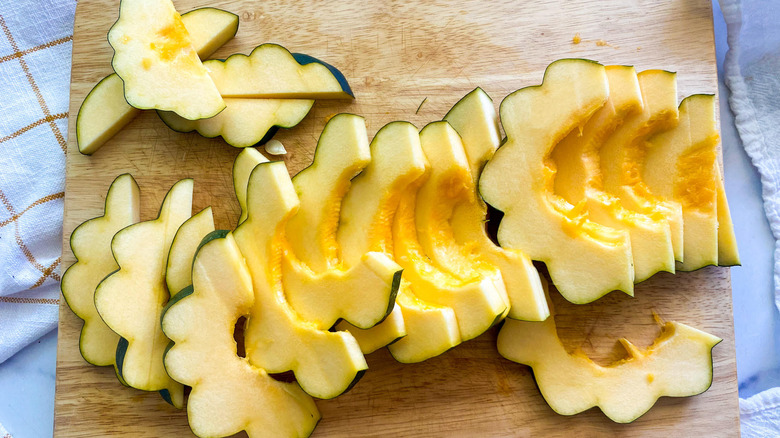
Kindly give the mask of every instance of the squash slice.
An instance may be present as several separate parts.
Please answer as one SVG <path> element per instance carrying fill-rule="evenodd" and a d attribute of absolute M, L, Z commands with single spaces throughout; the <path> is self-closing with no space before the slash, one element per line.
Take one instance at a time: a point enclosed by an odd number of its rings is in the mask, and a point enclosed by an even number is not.
<path fill-rule="evenodd" d="M 213 215 L 211 207 L 207 207 L 184 222 L 177 231 L 171 244 L 168 256 L 165 277 L 167 288 L 173 295 L 192 284 L 192 263 L 197 249 L 204 237 L 215 230 Z"/>
<path fill-rule="evenodd" d="M 95 290 L 101 280 L 119 268 L 111 253 L 111 240 L 117 231 L 140 221 L 140 197 L 138 185 L 130 174 L 123 174 L 116 178 L 109 188 L 105 201 L 104 215 L 87 221 L 77 227 L 72 233 L 70 239 L 70 246 L 77 261 L 66 270 L 62 277 L 61 288 L 63 296 L 72 311 L 84 321 L 79 340 L 79 347 L 82 357 L 91 364 L 101 366 L 114 365 L 119 336 L 105 324 L 99 315 L 95 306 L 94 296 Z"/>
<path fill-rule="evenodd" d="M 166 264 L 171 244 L 178 229 L 190 216 L 192 205 L 193 179 L 185 179 L 176 183 L 167 194 L 157 219 L 132 225 L 116 233 L 111 244 L 111 249 L 119 269 L 104 279 L 97 287 L 95 294 L 95 306 L 106 324 L 121 337 L 116 353 L 116 372 L 122 381 L 135 388 L 148 391 L 167 390 L 167 396 L 178 408 L 183 401 L 177 396 L 184 393 L 181 385 L 170 379 L 163 366 L 163 354 L 169 341 L 162 331 L 160 325 L 160 315 L 169 298 L 165 280 Z"/>
<path fill-rule="evenodd" d="M 215 85 L 199 58 L 180 16 L 170 0 L 122 0 L 118 19 L 108 33 L 108 40 L 114 50 L 112 65 L 116 73 L 124 82 L 124 95 L 128 104 L 139 109 L 154 109 L 172 111 L 190 120 L 212 117 L 224 109 L 225 105 Z"/>
<path fill-rule="evenodd" d="M 425 172 L 426 162 L 423 154 L 417 129 L 408 122 L 393 122 L 380 129 L 370 144 L 371 161 L 361 173 L 352 180 L 350 189 L 343 199 L 337 235 L 340 258 L 347 266 L 359 263 L 366 252 L 377 251 L 393 256 L 392 224 L 401 196 Z M 345 322 L 340 323 L 335 327 L 340 330 L 347 330 L 355 336 L 365 354 L 387 345 L 395 358 L 401 362 L 418 362 L 440 354 L 459 343 L 460 337 L 454 312 L 451 308 L 435 305 L 421 300 L 414 295 L 414 284 L 402 273 L 395 307 L 386 320 L 376 326 L 366 330 L 359 329 Z"/>
<path fill-rule="evenodd" d="M 115 72 L 103 79 L 91 90 L 80 107 L 76 122 L 77 145 L 82 154 L 91 155 L 138 115 L 141 111 L 128 104 L 124 97 L 123 83 Z M 201 59 L 207 58 L 228 41 L 234 37 L 238 29 L 238 15 L 215 8 L 201 8 L 182 14 L 181 19 L 190 36 L 192 45 Z"/>
<path fill-rule="evenodd" d="M 201 437 L 230 436 L 244 430 L 251 437 L 305 437 L 311 434 L 321 416 L 313 400 L 294 383 L 279 382 L 238 354 L 233 332 L 238 319 L 249 314 L 255 301 L 250 274 L 232 235 L 224 230 L 208 234 L 198 250 L 193 265 L 192 286 L 177 294 L 166 307 L 162 320 L 162 328 L 173 342 L 164 357 L 166 369 L 175 380 L 193 387 L 187 403 L 188 419 L 192 432 Z"/>
<path fill-rule="evenodd" d="M 683 222 L 681 205 L 669 199 L 661 199 L 650 193 L 640 176 L 649 145 L 647 141 L 651 136 L 675 127 L 678 121 L 676 74 L 671 72 L 659 70 L 648 70 L 636 74 L 642 94 L 643 107 L 641 112 L 625 118 L 623 122 L 605 141 L 599 150 L 600 173 L 590 181 L 593 186 L 617 197 L 623 207 L 651 217 L 666 220 L 669 224 L 675 260 L 683 261 Z"/>
<path fill-rule="evenodd" d="M 619 339 L 628 354 L 627 358 L 607 366 L 599 366 L 581 352 L 569 353 L 559 339 L 553 315 L 544 322 L 530 322 L 507 320 L 499 333 L 497 344 L 499 353 L 505 358 L 531 367 L 537 384 L 546 401 L 554 411 L 562 415 L 573 415 L 597 406 L 612 420 L 619 423 L 630 423 L 647 412 L 660 396 L 685 397 L 700 394 L 710 387 L 712 380 L 712 349 L 721 339 L 681 323 L 669 322 L 662 325 L 661 333 L 649 348 L 641 350 L 624 338 Z"/>
<path fill-rule="evenodd" d="M 282 260 L 284 251 L 286 222 L 296 213 L 299 202 L 288 173 L 283 162 L 260 163 L 251 173 L 247 189 L 247 218 L 234 232 L 235 239 L 246 260 L 252 279 L 255 301 L 248 318 L 244 335 L 246 356 L 252 364 L 273 373 L 292 371 L 303 390 L 317 398 L 332 398 L 349 389 L 363 374 L 368 367 L 355 339 L 347 332 L 329 332 L 301 318 L 288 303 L 282 285 Z"/>
<path fill-rule="evenodd" d="M 588 220 L 582 208 L 575 208 L 553 192 L 554 166 L 549 157 L 553 147 L 572 131 L 582 126 L 608 99 L 608 85 L 604 67 L 592 61 L 570 59 L 553 62 L 546 70 L 543 85 L 519 90 L 506 97 L 500 106 L 500 118 L 507 136 L 506 142 L 486 165 L 479 182 L 480 192 L 487 203 L 505 213 L 498 231 L 498 239 L 501 246 L 523 250 L 530 258 L 546 262 L 552 280 L 567 300 L 576 303 L 589 303 L 616 289 L 633 295 L 633 274 L 631 246 L 626 232 L 605 227 Z"/>
<path fill-rule="evenodd" d="M 295 311 L 305 320 L 314 322 L 324 329 L 332 327 L 340 318 L 360 328 L 370 328 L 383 320 L 393 309 L 401 275 L 401 268 L 383 252 L 366 252 L 356 264 L 347 266 L 338 260 L 337 230 L 342 200 L 350 187 L 350 182 L 371 160 L 364 118 L 350 114 L 339 114 L 330 119 L 324 128 L 317 144 L 313 164 L 296 175 L 292 180 L 300 202 L 299 211 L 287 222 L 286 237 L 289 246 L 285 251 L 282 266 L 282 281 L 287 298 Z"/>
<path fill-rule="evenodd" d="M 204 64 L 222 96 L 233 98 L 295 99 L 354 99 L 353 94 L 344 76 L 335 68 L 311 56 L 291 53 L 283 47 L 275 44 L 263 44 L 253 49 L 250 55 L 236 54 L 229 57 L 224 61 L 216 60 L 209 61 Z"/>
<path fill-rule="evenodd" d="M 737 266 L 741 264 L 736 239 L 725 190 L 724 181 L 721 173 L 720 166 L 716 166 L 717 200 L 718 228 L 718 266 Z"/>
<path fill-rule="evenodd" d="M 242 148 L 264 143 L 271 139 L 280 128 L 291 128 L 297 125 L 307 115 L 314 103 L 314 100 L 286 99 L 246 99 L 224 98 L 226 109 L 212 118 L 197 120 L 188 120 L 172 112 L 157 111 L 161 119 L 168 127 L 176 131 L 185 133 L 196 131 L 202 136 L 210 138 L 219 136 L 232 146 Z"/>
<path fill-rule="evenodd" d="M 487 207 L 477 191 L 477 185 L 480 174 L 486 162 L 493 156 L 500 143 L 498 119 L 492 100 L 482 89 L 477 88 L 454 105 L 444 118 L 458 133 L 461 137 L 472 179 L 463 183 L 472 194 L 455 206 L 450 221 L 455 239 L 461 243 L 469 246 L 473 251 L 500 270 L 510 306 L 507 316 L 516 319 L 538 321 L 546 319 L 549 314 L 540 276 L 530 259 L 522 251 L 502 248 L 494 243 L 487 234 L 484 223 L 487 217 Z"/>
<path fill-rule="evenodd" d="M 590 220 L 615 229 L 625 230 L 630 236 L 636 284 L 661 271 L 675 272 L 675 262 L 671 236 L 671 229 L 667 220 L 661 215 L 650 216 L 624 208 L 618 198 L 600 189 L 599 149 L 610 135 L 617 130 L 626 118 L 642 112 L 643 105 L 640 86 L 634 67 L 622 66 L 607 66 L 606 71 L 611 93 L 606 104 L 590 118 L 581 130 L 575 130 L 556 146 L 551 155 L 558 169 L 554 183 L 556 192 L 573 205 L 584 204 Z"/>
<path fill-rule="evenodd" d="M 677 268 L 683 271 L 695 270 L 705 266 L 718 264 L 718 222 L 717 193 L 720 179 L 717 160 L 719 137 L 715 116 L 714 95 L 693 95 L 684 99 L 679 106 L 679 124 L 671 130 L 658 134 L 650 139 L 644 166 L 641 176 L 648 190 L 656 196 L 676 202 L 682 206 L 684 237 L 684 260 Z"/>
<path fill-rule="evenodd" d="M 246 218 L 248 213 L 247 206 L 247 187 L 251 173 L 258 164 L 265 163 L 269 161 L 261 152 L 254 148 L 245 148 L 236 157 L 232 170 L 233 183 L 234 189 L 241 211 L 237 226 L 241 224 Z"/>

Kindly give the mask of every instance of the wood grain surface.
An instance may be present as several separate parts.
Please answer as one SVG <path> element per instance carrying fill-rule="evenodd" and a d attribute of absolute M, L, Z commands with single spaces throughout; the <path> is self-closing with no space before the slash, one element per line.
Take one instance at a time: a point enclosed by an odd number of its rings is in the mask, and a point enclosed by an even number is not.
<path fill-rule="evenodd" d="M 479 85 L 498 102 L 513 90 L 540 82 L 546 65 L 563 57 L 584 57 L 607 63 L 634 65 L 639 69 L 659 68 L 678 72 L 679 95 L 718 92 L 710 0 L 507 1 L 405 2 L 180 0 L 174 2 L 180 12 L 210 4 L 240 15 L 238 36 L 214 55 L 219 59 L 269 41 L 320 58 L 342 69 L 358 98 L 353 102 L 318 102 L 298 128 L 277 134 L 290 153 L 284 158 L 293 174 L 311 162 L 315 143 L 327 117 L 342 111 L 364 115 L 371 136 L 388 121 L 408 120 L 420 127 L 441 117 L 462 96 Z M 603 364 L 622 355 L 615 339 L 624 336 L 641 346 L 649 345 L 658 332 L 651 313 L 703 329 L 724 339 L 714 350 L 714 383 L 704 395 L 682 399 L 662 398 L 648 414 L 629 425 L 614 424 L 595 409 L 573 417 L 558 416 L 544 402 L 527 367 L 502 359 L 495 350 L 495 329 L 436 358 L 417 365 L 398 365 L 384 349 L 367 357 L 370 370 L 352 391 L 334 400 L 317 402 L 323 416 L 314 437 L 373 436 L 696 436 L 734 436 L 740 434 L 729 270 L 711 267 L 692 273 L 660 274 L 636 288 L 636 299 L 616 292 L 590 305 L 571 306 L 554 293 L 559 330 L 569 348 L 579 347 Z M 75 261 L 67 243 L 71 232 L 82 221 L 102 214 L 103 200 L 110 182 L 119 174 L 130 171 L 141 186 L 142 220 L 154 217 L 167 189 L 179 178 L 195 177 L 195 211 L 212 204 L 217 228 L 232 228 L 240 211 L 232 193 L 231 164 L 238 151 L 219 140 L 168 130 L 153 112 L 145 112 L 93 156 L 79 155 L 75 141 L 75 116 L 85 95 L 98 80 L 110 73 L 111 50 L 105 36 L 118 13 L 118 1 L 79 0 L 77 8 L 74 37 L 63 247 L 64 267 Z M 151 436 L 190 436 L 185 413 L 169 406 L 155 393 L 146 393 L 120 386 L 111 368 L 92 367 L 80 357 L 77 345 L 81 322 L 61 300 L 54 435 L 61 437 Z M 576 33 L 582 38 L 579 44 L 572 43 Z"/>

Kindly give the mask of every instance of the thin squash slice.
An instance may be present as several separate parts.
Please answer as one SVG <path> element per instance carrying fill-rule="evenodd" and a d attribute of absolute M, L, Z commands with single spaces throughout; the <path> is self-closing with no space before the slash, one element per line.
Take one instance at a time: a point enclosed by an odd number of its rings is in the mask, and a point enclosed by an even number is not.
<path fill-rule="evenodd" d="M 265 143 L 275 135 L 279 128 L 291 128 L 297 125 L 309 112 L 315 100 L 293 99 L 258 99 L 224 98 L 226 109 L 215 116 L 207 119 L 189 120 L 178 115 L 174 112 L 157 111 L 161 119 L 168 127 L 176 131 L 185 133 L 196 131 L 202 136 L 210 138 L 219 136 L 232 146 L 242 148 Z"/>
<path fill-rule="evenodd" d="M 171 0 L 121 0 L 119 18 L 108 33 L 108 40 L 114 50 L 112 66 L 124 85 L 124 95 L 128 104 L 139 109 L 154 109 L 172 111 L 190 120 L 212 117 L 224 109 L 225 105 L 219 92 L 199 58 L 191 38 Z"/>
<path fill-rule="evenodd" d="M 94 299 L 95 289 L 104 278 L 119 268 L 111 253 L 111 240 L 117 231 L 140 221 L 140 195 L 138 185 L 130 174 L 123 174 L 116 178 L 109 188 L 105 201 L 104 215 L 82 223 L 71 233 L 70 246 L 77 261 L 66 270 L 62 277 L 61 288 L 63 296 L 72 311 L 84 321 L 79 340 L 79 347 L 82 357 L 91 364 L 101 366 L 114 365 L 119 336 L 104 323 L 97 312 Z"/>
<path fill-rule="evenodd" d="M 623 207 L 652 217 L 663 218 L 669 223 L 675 260 L 683 261 L 683 222 L 681 205 L 669 199 L 661 199 L 655 196 L 648 190 L 641 177 L 647 151 L 649 146 L 647 142 L 651 136 L 675 127 L 678 122 L 676 74 L 671 72 L 659 70 L 647 70 L 637 74 L 642 95 L 643 107 L 641 112 L 625 118 L 623 122 L 606 140 L 599 150 L 600 175 L 592 180 L 594 186 L 619 198 Z"/>
<path fill-rule="evenodd" d="M 606 366 L 596 364 L 582 352 L 569 353 L 559 339 L 553 315 L 545 321 L 535 322 L 507 320 L 499 333 L 497 344 L 499 353 L 505 358 L 531 367 L 537 384 L 545 400 L 556 413 L 563 415 L 573 415 L 597 406 L 612 420 L 619 423 L 632 422 L 649 410 L 660 396 L 683 397 L 697 395 L 707 390 L 712 382 L 712 349 L 722 339 L 681 323 L 669 322 L 661 325 L 661 332 L 652 345 L 645 349 L 639 349 L 624 337 L 619 340 L 627 353 L 627 358 Z"/>
<path fill-rule="evenodd" d="M 241 211 L 237 226 L 245 221 L 248 213 L 247 206 L 247 187 L 251 173 L 258 164 L 265 163 L 270 161 L 255 148 L 245 148 L 236 157 L 232 170 L 233 183 L 234 189 Z"/>
<path fill-rule="evenodd" d="M 198 247 L 204 237 L 215 230 L 212 208 L 208 207 L 186 220 L 176 232 L 171 245 L 168 256 L 165 275 L 166 284 L 169 291 L 174 295 L 183 289 L 192 284 L 192 262 Z"/>
<path fill-rule="evenodd" d="M 305 320 L 293 310 L 286 298 L 282 285 L 282 260 L 284 255 L 286 222 L 296 213 L 299 202 L 283 161 L 258 164 L 251 173 L 247 187 L 247 217 L 235 231 L 234 236 L 251 274 L 255 298 L 255 302 L 249 314 L 244 333 L 246 356 L 252 364 L 273 373 L 292 371 L 303 390 L 316 398 L 333 398 L 347 390 L 362 376 L 367 366 L 358 344 L 349 333 L 323 330 L 313 323 Z"/>
<path fill-rule="evenodd" d="M 450 220 L 451 226 L 455 240 L 467 246 L 472 254 L 484 259 L 500 270 L 510 306 L 507 316 L 515 319 L 537 321 L 545 320 L 549 315 L 541 279 L 538 272 L 527 255 L 518 250 L 502 248 L 494 243 L 487 234 L 485 226 L 487 215 L 487 207 L 477 191 L 477 185 L 480 174 L 485 164 L 493 155 L 499 146 L 500 140 L 497 115 L 491 98 L 482 89 L 477 88 L 456 103 L 444 118 L 460 135 L 471 175 L 471 181 L 466 180 L 462 181 L 465 191 L 471 193 L 454 206 Z"/>
<path fill-rule="evenodd" d="M 626 232 L 605 227 L 589 220 L 582 208 L 576 208 L 552 192 L 555 169 L 549 154 L 566 135 L 584 125 L 593 114 L 604 105 L 608 97 L 608 84 L 604 67 L 592 61 L 573 59 L 555 61 L 547 68 L 542 85 L 519 90 L 506 97 L 500 107 L 500 118 L 507 136 L 506 142 L 486 165 L 479 182 L 480 192 L 487 203 L 504 212 L 498 231 L 498 241 L 504 247 L 520 249 L 533 259 L 546 262 L 552 280 L 566 299 L 574 303 L 585 303 L 593 301 L 613 290 L 620 290 L 633 295 L 633 272 L 631 246 Z"/>
<path fill-rule="evenodd" d="M 293 54 L 283 47 L 275 44 L 262 44 L 254 49 L 249 55 L 235 54 L 223 61 L 217 60 L 208 61 L 204 64 L 222 96 L 230 98 L 298 99 L 354 99 L 353 93 L 343 75 L 334 67 L 308 55 Z"/>
<path fill-rule="evenodd" d="M 162 395 L 179 408 L 184 402 L 177 396 L 183 393 L 181 385 L 170 378 L 163 367 L 163 355 L 169 340 L 162 331 L 160 324 L 160 316 L 169 296 L 165 280 L 166 265 L 171 244 L 178 229 L 191 215 L 193 186 L 193 180 L 185 179 L 176 183 L 167 194 L 157 219 L 134 224 L 116 233 L 111 244 L 111 250 L 119 268 L 99 284 L 95 292 L 95 306 L 106 324 L 121 337 L 116 350 L 116 369 L 118 377 L 132 387 L 148 391 L 165 391 Z"/>
<path fill-rule="evenodd" d="M 717 159 L 719 139 L 715 116 L 714 95 L 694 95 L 685 98 L 679 106 L 679 124 L 671 130 L 658 134 L 650 139 L 641 177 L 649 191 L 658 197 L 674 201 L 682 206 L 684 237 L 684 260 L 677 268 L 683 271 L 695 270 L 705 266 L 718 264 L 718 187 L 720 179 Z"/>
<path fill-rule="evenodd" d="M 371 160 L 364 118 L 350 114 L 339 114 L 330 119 L 324 128 L 317 144 L 313 164 L 293 177 L 292 181 L 300 202 L 299 211 L 287 222 L 286 237 L 289 246 L 285 250 L 282 266 L 282 281 L 286 296 L 295 311 L 305 320 L 314 322 L 324 329 L 328 329 L 341 319 L 361 328 L 370 328 L 383 320 L 393 309 L 401 275 L 401 268 L 383 252 L 367 252 L 354 265 L 344 265 L 338 258 L 337 230 L 342 200 L 350 187 L 350 182 Z"/>
<path fill-rule="evenodd" d="M 718 266 L 736 266 L 741 265 L 737 243 L 725 190 L 724 181 L 721 172 L 720 166 L 716 166 L 717 200 L 718 228 Z"/>
<path fill-rule="evenodd" d="M 82 154 L 91 155 L 138 115 L 141 111 L 128 104 L 124 97 L 123 82 L 115 72 L 100 81 L 89 93 L 80 107 L 76 122 L 77 145 Z M 215 8 L 200 8 L 181 15 L 182 22 L 189 33 L 192 45 L 201 59 L 207 58 L 228 41 L 234 37 L 238 29 L 238 15 Z"/>
<path fill-rule="evenodd" d="M 422 150 L 417 129 L 408 122 L 393 122 L 380 129 L 370 144 L 371 160 L 363 171 L 352 181 L 350 189 L 343 199 L 337 236 L 340 259 L 348 265 L 359 263 L 366 252 L 377 251 L 393 256 L 392 224 L 402 193 L 424 174 L 426 163 Z M 342 321 L 335 327 L 340 330 L 347 330 L 355 336 L 365 355 L 391 343 L 391 352 L 400 362 L 418 362 L 442 353 L 460 342 L 457 321 L 451 308 L 425 303 L 414 295 L 413 286 L 402 273 L 395 307 L 386 320 L 376 326 L 366 330 L 362 330 Z"/>
<path fill-rule="evenodd" d="M 166 369 L 174 379 L 192 387 L 187 406 L 189 424 L 194 434 L 201 437 L 222 437 L 245 431 L 251 437 L 305 437 L 311 434 L 321 417 L 313 400 L 294 383 L 286 383 L 275 380 L 263 370 L 238 355 L 233 333 L 238 319 L 249 314 L 255 301 L 250 273 L 231 233 L 217 230 L 207 235 L 197 252 L 192 269 L 192 286 L 178 293 L 166 307 L 162 320 L 163 331 L 174 341 L 164 357 Z"/>
<path fill-rule="evenodd" d="M 557 170 L 554 183 L 556 192 L 573 205 L 583 204 L 590 220 L 612 228 L 628 232 L 631 244 L 636 283 L 643 281 L 660 271 L 675 272 L 675 264 L 670 225 L 663 215 L 646 215 L 623 207 L 620 199 L 600 188 L 601 175 L 599 160 L 599 150 L 607 139 L 620 127 L 624 120 L 642 112 L 643 104 L 640 86 L 634 67 L 626 66 L 607 66 L 606 71 L 611 93 L 606 104 L 592 116 L 582 129 L 571 133 L 555 147 L 552 154 Z"/>

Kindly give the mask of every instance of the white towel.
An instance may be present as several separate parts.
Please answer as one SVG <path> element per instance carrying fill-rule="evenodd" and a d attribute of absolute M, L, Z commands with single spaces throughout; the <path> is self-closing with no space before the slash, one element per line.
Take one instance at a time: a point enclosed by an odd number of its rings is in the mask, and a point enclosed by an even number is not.
<path fill-rule="evenodd" d="M 76 1 L 70 0 L 16 0 L 0 2 L 0 95 L 3 101 L 0 117 L 0 246 L 0 363 L 57 326 L 61 251 L 61 236 L 69 90 L 71 44 Z M 6 438 L 11 436 L 0 424 L 0 437 Z"/>

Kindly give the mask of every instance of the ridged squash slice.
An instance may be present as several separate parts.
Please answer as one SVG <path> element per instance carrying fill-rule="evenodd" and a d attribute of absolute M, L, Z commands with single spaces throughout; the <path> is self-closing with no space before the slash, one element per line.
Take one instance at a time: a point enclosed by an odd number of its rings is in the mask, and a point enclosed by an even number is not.
<path fill-rule="evenodd" d="M 91 364 L 101 366 L 114 365 L 115 357 L 119 336 L 105 324 L 99 315 L 95 306 L 94 295 L 97 285 L 107 276 L 119 268 L 111 253 L 111 240 L 118 231 L 140 220 L 140 197 L 138 185 L 130 174 L 123 174 L 116 178 L 109 188 L 105 201 L 104 215 L 82 223 L 71 233 L 70 246 L 77 261 L 66 270 L 62 277 L 61 288 L 63 296 L 72 311 L 84 321 L 79 340 L 79 347 L 82 357 Z"/>
<path fill-rule="evenodd" d="M 575 208 L 553 192 L 555 170 L 550 155 L 554 146 L 573 130 L 581 128 L 594 113 L 606 103 L 608 96 L 608 85 L 604 66 L 591 61 L 572 59 L 555 61 L 547 67 L 542 85 L 518 90 L 506 97 L 500 107 L 500 118 L 507 136 L 506 142 L 486 165 L 479 182 L 480 192 L 487 203 L 505 213 L 498 231 L 498 242 L 504 247 L 521 249 L 532 259 L 545 262 L 553 282 L 566 299 L 575 303 L 591 302 L 616 289 L 633 295 L 633 273 L 631 249 L 627 233 L 602 226 L 589 220 L 581 208 Z"/>
<path fill-rule="evenodd" d="M 415 224 L 421 249 L 436 265 L 465 281 L 490 280 L 495 286 L 495 293 L 504 303 L 506 312 L 509 308 L 509 301 L 500 271 L 478 252 L 466 245 L 458 243 L 454 237 L 454 231 L 450 223 L 455 206 L 463 202 L 469 203 L 474 195 L 470 168 L 460 136 L 445 120 L 428 124 L 420 131 L 420 142 L 430 166 L 428 175 L 417 193 L 415 211 Z"/>
<path fill-rule="evenodd" d="M 224 98 L 226 108 L 215 116 L 207 119 L 193 120 L 188 120 L 172 112 L 158 111 L 158 115 L 165 124 L 172 129 L 179 132 L 187 132 L 196 131 L 202 136 L 210 138 L 220 136 L 231 146 L 242 148 L 264 143 L 271 139 L 280 128 L 290 128 L 296 126 L 309 112 L 314 102 L 313 100 L 290 99 L 248 99 Z"/>
<path fill-rule="evenodd" d="M 659 70 L 648 70 L 638 73 L 637 77 L 642 94 L 643 108 L 641 112 L 625 118 L 622 124 L 608 137 L 599 150 L 600 176 L 592 180 L 594 186 L 618 197 L 623 207 L 652 217 L 663 218 L 669 223 L 675 260 L 683 261 L 683 222 L 681 205 L 668 199 L 660 199 L 648 191 L 646 186 L 640 177 L 648 145 L 647 140 L 653 135 L 673 128 L 678 121 L 676 74 L 671 72 Z"/>
<path fill-rule="evenodd" d="M 494 278 L 484 277 L 462 279 L 437 266 L 425 252 L 419 240 L 419 235 L 416 224 L 416 212 L 418 191 L 428 178 L 429 172 L 427 172 L 413 183 L 402 193 L 393 224 L 393 248 L 396 260 L 404 269 L 404 275 L 412 284 L 414 295 L 420 300 L 440 306 L 450 308 L 454 311 L 458 326 L 461 341 L 470 340 L 480 335 L 503 317 L 507 308 L 507 304 L 499 289 L 503 288 L 503 284 L 498 284 Z M 411 333 L 411 328 L 407 325 L 407 338 Z M 394 352 L 395 347 L 391 346 L 390 351 Z"/>
<path fill-rule="evenodd" d="M 286 237 L 289 246 L 285 250 L 282 266 L 282 281 L 287 298 L 295 311 L 305 320 L 314 322 L 324 329 L 332 327 L 340 318 L 360 328 L 369 328 L 384 320 L 393 308 L 401 276 L 401 268 L 383 252 L 366 252 L 355 265 L 342 264 L 338 258 L 337 230 L 342 200 L 350 187 L 350 182 L 371 160 L 364 118 L 350 114 L 339 114 L 330 119 L 324 128 L 317 144 L 313 164 L 293 177 L 292 181 L 300 202 L 299 211 L 287 222 Z"/>
<path fill-rule="evenodd" d="M 741 265 L 736 238 L 731 217 L 725 190 L 724 181 L 721 173 L 720 166 L 716 166 L 717 198 L 718 230 L 718 262 L 719 266 L 734 266 Z"/>
<path fill-rule="evenodd" d="M 294 383 L 286 383 L 275 380 L 262 369 L 253 365 L 245 358 L 239 357 L 233 336 L 234 328 L 239 318 L 249 314 L 255 301 L 250 274 L 232 235 L 225 231 L 217 231 L 208 235 L 199 249 L 193 263 L 192 286 L 175 295 L 163 313 L 162 328 L 174 343 L 164 355 L 166 369 L 174 379 L 192 387 L 187 406 L 189 423 L 193 433 L 201 437 L 230 436 L 244 430 L 251 437 L 305 437 L 310 435 L 321 417 L 313 400 Z"/>
<path fill-rule="evenodd" d="M 485 223 L 487 216 L 487 207 L 477 192 L 477 185 L 480 174 L 485 164 L 494 154 L 500 143 L 498 119 L 492 100 L 482 89 L 477 88 L 454 105 L 444 118 L 460 135 L 473 180 L 462 182 L 472 194 L 464 199 L 454 207 L 450 221 L 454 237 L 458 241 L 466 245 L 474 252 L 499 269 L 503 279 L 510 306 L 507 316 L 516 319 L 538 321 L 546 319 L 549 313 L 540 277 L 530 258 L 521 251 L 503 248 L 495 244 L 486 233 Z"/>
<path fill-rule="evenodd" d="M 302 389 L 312 396 L 320 398 L 332 398 L 349 389 L 363 374 L 368 367 L 355 339 L 347 332 L 329 332 L 318 328 L 316 324 L 304 320 L 295 312 L 287 301 L 282 287 L 281 268 L 285 242 L 284 236 L 286 223 L 298 208 L 298 198 L 283 162 L 260 163 L 251 173 L 247 189 L 247 218 L 234 232 L 235 239 L 246 260 L 252 278 L 255 302 L 249 314 L 244 334 L 246 356 L 252 364 L 274 374 L 292 370 Z"/>
<path fill-rule="evenodd" d="M 255 148 L 245 148 L 236 157 L 232 170 L 233 183 L 234 189 L 241 211 L 237 226 L 240 225 L 246 218 L 248 213 L 247 208 L 247 187 L 251 173 L 258 164 L 270 161 Z"/>
<path fill-rule="evenodd" d="M 683 271 L 695 270 L 705 266 L 718 264 L 718 221 L 717 192 L 720 179 L 717 160 L 719 137 L 715 116 L 714 95 L 693 95 L 684 99 L 679 106 L 679 122 L 676 127 L 651 138 L 641 176 L 650 192 L 659 197 L 679 203 L 682 207 L 684 235 L 684 260 L 677 268 Z"/>
<path fill-rule="evenodd" d="M 562 415 L 573 415 L 597 406 L 612 420 L 619 423 L 632 422 L 649 410 L 660 396 L 681 397 L 697 395 L 707 390 L 712 382 L 712 349 L 721 339 L 681 323 L 667 322 L 661 328 L 661 333 L 650 347 L 641 350 L 624 338 L 619 339 L 628 354 L 627 358 L 606 366 L 599 366 L 581 352 L 569 353 L 559 339 L 553 316 L 542 322 L 530 322 L 507 320 L 499 333 L 497 344 L 499 353 L 505 358 L 531 367 L 537 384 L 546 401 L 554 411 Z"/>
<path fill-rule="evenodd" d="M 169 296 L 165 280 L 166 265 L 171 244 L 178 229 L 191 215 L 193 186 L 193 179 L 185 179 L 175 183 L 164 199 L 157 219 L 138 223 L 117 232 L 112 241 L 111 250 L 120 269 L 104 279 L 97 287 L 95 294 L 95 306 L 106 324 L 121 337 L 116 353 L 117 375 L 131 387 L 149 391 L 167 390 L 170 397 L 182 393 L 181 385 L 170 378 L 163 367 L 163 355 L 169 340 L 162 331 L 160 324 L 160 316 Z M 171 400 L 177 405 L 179 400 Z"/>
<path fill-rule="evenodd" d="M 582 129 L 573 131 L 554 148 L 552 156 L 557 168 L 554 184 L 555 192 L 574 205 L 583 204 L 590 220 L 612 228 L 628 231 L 631 244 L 636 284 L 660 271 L 675 272 L 675 262 L 669 223 L 662 215 L 649 216 L 623 207 L 618 198 L 600 189 L 600 179 L 599 150 L 609 136 L 618 129 L 626 118 L 642 112 L 643 103 L 637 75 L 633 67 L 625 66 L 606 66 L 610 95 L 605 105 L 592 116 Z"/>
<path fill-rule="evenodd" d="M 155 109 L 173 111 L 190 120 L 212 117 L 224 109 L 225 105 L 215 85 L 199 58 L 180 16 L 170 0 L 121 0 L 119 18 L 108 33 L 108 40 L 114 50 L 112 65 L 116 73 L 124 82 L 124 95 L 128 104 L 139 109 Z"/>
<path fill-rule="evenodd" d="M 173 295 L 192 284 L 192 269 L 193 259 L 199 245 L 204 237 L 215 230 L 213 215 L 211 207 L 207 207 L 185 221 L 177 231 L 172 242 L 168 256 L 165 277 L 167 288 Z"/>
<path fill-rule="evenodd" d="M 406 122 L 393 122 L 380 129 L 370 144 L 371 160 L 363 171 L 353 179 L 350 189 L 343 199 L 337 236 L 340 259 L 347 265 L 359 263 L 366 252 L 377 251 L 393 256 L 392 224 L 402 194 L 425 173 L 426 163 L 421 146 L 417 128 Z M 363 352 L 367 354 L 387 345 L 396 359 L 402 362 L 418 362 L 442 353 L 460 342 L 457 323 L 453 309 L 421 301 L 414 295 L 413 286 L 402 273 L 395 307 L 385 321 L 367 330 L 361 330 L 345 322 L 340 323 L 335 327 L 340 330 L 347 330 L 355 336 Z"/>
<path fill-rule="evenodd" d="M 141 111 L 128 104 L 124 97 L 123 83 L 116 73 L 112 73 L 97 84 L 86 97 L 79 110 L 76 123 L 77 144 L 81 153 L 91 155 L 138 115 Z M 215 8 L 200 8 L 181 15 L 182 22 L 189 33 L 192 45 L 201 59 L 207 58 L 219 48 L 235 36 L 239 24 L 238 15 Z"/>
<path fill-rule="evenodd" d="M 354 99 L 353 94 L 344 76 L 335 68 L 308 55 L 292 54 L 284 47 L 274 44 L 263 44 L 253 49 L 250 55 L 236 54 L 229 57 L 224 61 L 214 60 L 204 64 L 222 96 L 236 98 L 291 99 Z"/>

